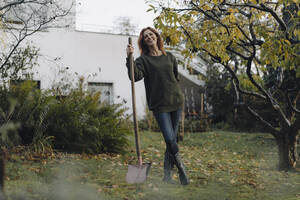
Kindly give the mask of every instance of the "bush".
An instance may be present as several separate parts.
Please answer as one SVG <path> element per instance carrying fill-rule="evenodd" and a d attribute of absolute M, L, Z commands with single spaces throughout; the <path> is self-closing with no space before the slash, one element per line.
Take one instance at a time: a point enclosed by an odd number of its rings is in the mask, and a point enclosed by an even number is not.
<path fill-rule="evenodd" d="M 184 128 L 185 132 L 204 132 L 208 130 L 210 125 L 209 119 L 206 117 L 197 117 L 196 119 L 192 119 L 192 118 L 189 119 L 185 118 L 184 123 Z"/>
<path fill-rule="evenodd" d="M 13 137 L 21 140 L 13 140 L 15 145 L 20 144 L 32 146 L 35 151 L 49 150 L 53 147 L 68 151 L 92 153 L 110 152 L 117 153 L 125 152 L 128 141 L 127 136 L 129 132 L 124 115 L 125 110 L 120 104 L 116 105 L 99 104 L 100 93 L 93 95 L 83 91 L 81 81 L 78 87 L 72 90 L 69 95 L 62 99 L 57 99 L 48 92 L 42 92 L 36 89 L 32 81 L 26 81 L 18 85 L 12 86 L 9 90 L 3 86 L 0 91 L 0 109 L 2 113 L 10 113 L 9 121 L 13 123 L 20 123 L 20 127 L 17 135 Z M 12 113 L 9 110 L 9 98 L 14 98 L 17 102 Z M 4 126 L 5 120 L 4 116 L 0 120 L 0 125 Z M 5 136 L 2 132 L 0 136 Z"/>
<path fill-rule="evenodd" d="M 55 148 L 63 149 L 63 150 L 75 152 L 98 153 L 104 152 L 121 153 L 125 151 L 128 143 L 127 135 L 129 134 L 129 130 L 126 125 L 126 118 L 123 117 L 126 110 L 121 108 L 122 104 L 109 105 L 104 103 L 99 106 L 99 94 L 93 94 L 83 91 L 81 86 L 80 88 L 75 89 L 67 96 L 58 100 L 56 104 L 53 104 L 48 114 L 49 126 L 46 134 L 55 137 L 54 144 Z"/>
<path fill-rule="evenodd" d="M 28 144 L 32 143 L 34 137 L 36 137 L 40 134 L 45 130 L 45 119 L 47 111 L 48 106 L 52 98 L 43 94 L 42 94 L 40 90 L 35 89 L 35 83 L 31 81 L 26 81 L 17 85 L 11 85 L 9 89 L 5 87 L 1 87 L 0 94 L 1 101 L 0 108 L 3 113 L 8 113 L 9 121 L 20 125 L 18 130 L 18 134 L 13 136 L 12 134 L 9 136 L 15 138 L 14 145 L 21 144 Z M 9 111 L 9 106 L 11 102 L 15 102 L 13 110 Z M 3 120 L 1 123 L 4 124 Z M 15 139 L 19 138 L 18 140 Z"/>

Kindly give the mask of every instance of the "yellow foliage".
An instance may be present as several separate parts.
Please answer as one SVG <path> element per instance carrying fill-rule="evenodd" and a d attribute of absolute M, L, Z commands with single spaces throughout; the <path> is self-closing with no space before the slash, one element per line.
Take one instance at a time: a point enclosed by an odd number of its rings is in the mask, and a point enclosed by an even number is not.
<path fill-rule="evenodd" d="M 211 10 L 211 7 L 207 4 L 203 4 L 202 9 L 205 10 Z"/>
<path fill-rule="evenodd" d="M 198 12 L 194 10 L 193 10 L 189 12 L 189 15 L 192 15 L 197 16 L 198 14 Z"/>
<path fill-rule="evenodd" d="M 246 89 L 252 91 L 257 91 L 257 89 L 252 83 L 249 79 L 249 78 L 244 75 L 241 75 L 237 78 L 239 78 L 240 84 L 243 89 Z M 262 82 L 262 80 L 259 76 L 255 75 L 253 75 L 253 79 L 257 82 Z"/>
<path fill-rule="evenodd" d="M 229 16 L 229 19 L 231 23 L 235 23 L 236 22 L 236 18 L 232 12 Z"/>
<path fill-rule="evenodd" d="M 287 45 L 291 45 L 290 41 L 288 40 L 284 40 L 285 43 L 287 43 Z"/>
<path fill-rule="evenodd" d="M 295 37 L 297 37 L 299 41 L 300 39 L 300 29 L 296 29 L 295 31 L 294 29 L 294 33 Z"/>
<path fill-rule="evenodd" d="M 217 21 L 211 20 L 201 12 L 194 10 L 190 10 L 178 12 L 171 9 L 161 13 L 160 17 L 155 22 L 157 26 L 167 36 L 171 37 L 171 45 L 177 45 L 186 40 L 186 48 L 191 50 L 194 46 L 199 49 L 203 48 L 211 54 L 220 58 L 222 62 L 226 62 L 230 60 L 230 55 L 227 49 L 228 45 L 236 51 L 241 53 L 247 57 L 252 50 L 251 44 L 242 48 L 240 44 L 252 38 L 250 33 L 249 26 L 252 22 L 252 29 L 256 36 L 257 40 L 263 41 L 263 45 L 257 46 L 257 57 L 260 62 L 256 64 L 259 69 L 264 70 L 265 65 L 271 65 L 275 68 L 281 66 L 285 68 L 299 66 L 297 59 L 299 45 L 294 45 L 288 40 L 284 39 L 284 34 L 278 29 L 278 24 L 274 18 L 270 13 L 264 12 L 253 7 L 244 9 L 244 12 L 252 14 L 250 19 L 240 13 L 239 9 L 244 8 L 227 7 L 228 14 L 220 16 Z M 200 0 L 200 5 L 198 0 L 198 7 L 210 14 L 210 10 L 219 11 L 216 6 L 220 1 L 218 0 L 212 0 L 208 1 Z M 289 30 L 290 34 L 300 39 L 300 29 Z M 280 8 L 285 3 L 290 4 L 293 0 L 278 0 Z M 240 2 L 257 4 L 256 0 L 244 0 Z M 186 58 L 192 53 L 187 52 Z M 267 2 L 267 0 L 263 0 L 259 3 Z M 199 22 L 196 27 L 192 25 Z M 185 34 L 186 30 L 189 34 Z M 191 44 L 190 40 L 194 41 Z"/>

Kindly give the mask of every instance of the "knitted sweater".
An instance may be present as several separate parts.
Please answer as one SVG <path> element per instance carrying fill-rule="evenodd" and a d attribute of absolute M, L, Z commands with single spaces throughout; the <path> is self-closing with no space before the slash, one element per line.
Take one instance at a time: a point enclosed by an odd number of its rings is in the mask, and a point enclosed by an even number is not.
<path fill-rule="evenodd" d="M 183 107 L 184 98 L 178 83 L 178 72 L 177 63 L 176 59 L 171 53 L 167 52 L 167 55 L 156 56 L 142 55 L 134 61 L 134 72 L 135 81 L 138 81 L 144 78 L 144 82 L 146 93 L 146 97 L 149 110 L 151 110 L 155 113 L 165 112 L 169 112 L 177 110 Z M 126 65 L 128 69 L 128 75 L 131 81 L 129 58 L 127 58 Z"/>

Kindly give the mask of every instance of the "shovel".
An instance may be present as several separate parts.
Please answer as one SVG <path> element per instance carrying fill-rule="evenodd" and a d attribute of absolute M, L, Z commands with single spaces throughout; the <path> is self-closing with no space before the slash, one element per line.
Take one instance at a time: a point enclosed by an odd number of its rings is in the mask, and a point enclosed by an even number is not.
<path fill-rule="evenodd" d="M 142 164 L 142 157 L 140 151 L 140 146 L 138 130 L 138 124 L 137 122 L 135 98 L 134 75 L 133 57 L 132 52 L 129 56 L 131 81 L 132 97 L 133 117 L 134 127 L 135 137 L 136 149 L 138 160 L 138 164 L 134 165 L 129 165 L 128 167 L 128 171 L 126 177 L 126 181 L 131 184 L 136 183 L 141 183 L 145 181 L 149 172 L 151 165 L 151 163 Z M 129 36 L 128 41 L 130 45 L 132 44 L 132 40 Z"/>

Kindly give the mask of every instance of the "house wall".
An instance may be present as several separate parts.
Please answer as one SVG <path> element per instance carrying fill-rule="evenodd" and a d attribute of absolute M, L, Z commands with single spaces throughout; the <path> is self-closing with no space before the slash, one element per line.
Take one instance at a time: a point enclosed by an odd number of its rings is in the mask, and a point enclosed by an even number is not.
<path fill-rule="evenodd" d="M 35 35 L 31 36 L 27 42 L 32 42 L 32 44 L 40 49 L 39 66 L 33 78 L 41 80 L 41 88 L 44 89 L 50 88 L 53 83 L 59 79 L 58 72 L 59 68 L 64 68 L 68 67 L 67 71 L 75 77 L 75 73 L 85 77 L 85 81 L 96 82 L 106 82 L 113 83 L 113 91 L 114 103 L 126 102 L 125 106 L 130 108 L 128 113 L 132 112 L 131 84 L 127 73 L 127 69 L 125 65 L 126 59 L 126 48 L 128 41 L 128 36 L 102 33 L 83 32 L 65 29 L 48 29 L 48 31 L 36 33 Z M 135 84 L 136 90 L 136 105 L 139 118 L 143 117 L 146 103 L 145 93 L 143 81 L 140 81 Z M 132 36 L 133 42 L 135 49 L 134 57 L 138 57 L 137 36 Z"/>

